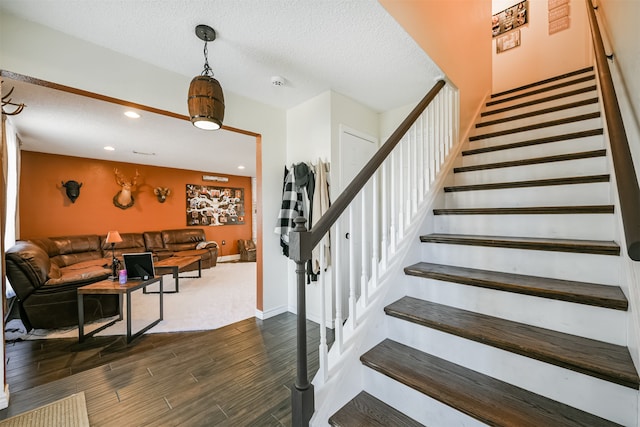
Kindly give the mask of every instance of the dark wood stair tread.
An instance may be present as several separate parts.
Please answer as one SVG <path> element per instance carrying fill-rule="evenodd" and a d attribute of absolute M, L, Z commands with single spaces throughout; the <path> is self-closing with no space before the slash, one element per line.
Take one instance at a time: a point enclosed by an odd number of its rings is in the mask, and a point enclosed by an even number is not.
<path fill-rule="evenodd" d="M 511 321 L 406 296 L 384 308 L 386 314 L 421 325 L 531 358 L 635 389 L 640 388 L 640 381 L 627 347 L 625 347 L 530 325 Z"/>
<path fill-rule="evenodd" d="M 573 123 L 598 118 L 600 117 L 600 112 L 594 112 L 576 116 L 553 120 L 524 126 L 511 128 L 499 131 L 492 132 L 485 134 L 470 136 L 469 141 L 475 141 L 513 134 L 523 132 L 566 124 Z"/>
<path fill-rule="evenodd" d="M 610 178 L 608 174 L 594 175 L 573 177 L 540 179 L 534 180 L 518 181 L 477 184 L 454 186 L 444 187 L 444 192 L 451 192 L 472 191 L 517 188 L 548 186 L 569 185 L 608 182 Z"/>
<path fill-rule="evenodd" d="M 513 167 L 541 164 L 585 159 L 590 158 L 602 157 L 606 156 L 606 149 L 596 150 L 540 157 L 509 161 L 474 165 L 454 168 L 454 173 L 460 173 L 476 171 Z"/>
<path fill-rule="evenodd" d="M 612 214 L 614 211 L 614 205 L 585 205 L 581 206 L 559 206 L 537 207 L 510 207 L 488 208 L 463 208 L 441 209 L 433 209 L 434 215 L 529 215 L 552 214 Z"/>
<path fill-rule="evenodd" d="M 525 147 L 530 146 L 556 142 L 559 142 L 596 136 L 603 135 L 603 128 L 598 128 L 585 131 L 570 133 L 568 134 L 556 135 L 548 137 L 519 141 L 518 142 L 471 149 L 462 151 L 463 156 L 478 154 Z"/>
<path fill-rule="evenodd" d="M 486 106 L 490 106 L 512 101 L 514 100 L 523 98 L 563 88 L 577 84 L 595 80 L 595 74 L 591 74 L 593 75 L 584 76 L 568 81 L 536 89 L 521 93 L 497 100 L 490 101 L 486 103 Z"/>
<path fill-rule="evenodd" d="M 597 284 L 500 272 L 437 264 L 420 262 L 403 269 L 409 275 L 442 281 L 528 295 L 545 298 L 626 311 L 628 307 L 628 301 L 619 286 Z"/>
<path fill-rule="evenodd" d="M 505 112 L 553 101 L 594 91 L 597 89 L 595 85 L 581 88 L 574 90 L 565 92 L 546 97 L 539 98 L 506 107 L 481 112 L 481 117 L 485 117 L 491 115 Z"/>
<path fill-rule="evenodd" d="M 494 426 L 525 427 L 556 426 L 576 427 L 597 426 L 617 426 L 617 424 L 569 406 L 439 358 L 388 339 L 382 342 L 361 356 L 362 363 L 371 368 L 484 423 Z"/>
<path fill-rule="evenodd" d="M 427 243 L 438 243 L 505 248 L 518 249 L 551 251 L 558 252 L 569 252 L 605 255 L 619 255 L 620 251 L 620 247 L 613 241 L 577 240 L 522 237 L 470 235 L 444 234 L 435 233 L 419 237 L 421 241 Z"/>
<path fill-rule="evenodd" d="M 552 77 L 514 88 L 497 93 L 491 95 L 491 98 L 494 98 L 523 90 L 542 85 L 563 79 L 594 71 L 593 65 L 585 68 Z"/>
<path fill-rule="evenodd" d="M 475 125 L 476 128 L 480 128 L 509 122 L 526 118 L 529 118 L 545 114 L 547 114 L 580 107 L 598 103 L 599 99 L 597 97 L 556 106 L 542 109 L 520 114 L 493 120 L 480 122 Z"/>
<path fill-rule="evenodd" d="M 399 427 L 424 427 L 423 424 L 419 423 L 366 392 L 361 392 L 333 415 L 329 419 L 329 425 L 336 427 L 358 427 L 362 426 L 379 427 L 386 427 L 390 426 Z"/>

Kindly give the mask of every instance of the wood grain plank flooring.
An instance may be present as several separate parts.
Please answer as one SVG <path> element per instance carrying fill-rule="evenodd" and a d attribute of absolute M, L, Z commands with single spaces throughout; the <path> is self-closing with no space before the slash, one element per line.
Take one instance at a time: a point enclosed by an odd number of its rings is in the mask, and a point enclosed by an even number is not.
<path fill-rule="evenodd" d="M 628 387 L 636 389 L 640 388 L 640 381 L 629 352 L 626 347 L 567 334 L 526 324 L 506 320 L 410 297 L 405 297 L 385 307 L 386 314 L 425 326 L 548 363 Z"/>
<path fill-rule="evenodd" d="M 73 339 L 28 341 L 7 343 L 7 374 L 11 395 L 9 408 L 0 411 L 0 420 L 79 391 L 85 392 L 89 417 L 92 426 L 111 426 L 134 425 L 147 426 L 170 425 L 207 426 L 291 426 L 290 387 L 295 378 L 296 315 L 285 313 L 266 320 L 251 318 L 216 330 L 184 333 L 145 334 L 127 346 L 124 337 L 92 337 L 82 344 Z M 313 376 L 318 367 L 319 326 L 307 321 L 309 378 Z M 332 330 L 326 334 L 332 342 Z"/>
<path fill-rule="evenodd" d="M 625 311 L 628 309 L 628 301 L 619 286 L 605 285 L 516 274 L 421 262 L 404 268 L 405 274 L 431 279 L 528 295 Z"/>
<path fill-rule="evenodd" d="M 387 339 L 360 357 L 363 364 L 453 408 L 492 426 L 521 427 L 559 426 L 572 427 L 618 426 L 616 424 L 593 415 L 514 386 L 401 344 Z"/>
<path fill-rule="evenodd" d="M 329 425 L 336 427 L 356 427 L 360 426 L 377 427 L 385 427 L 389 426 L 398 427 L 422 427 L 423 425 L 402 413 L 366 392 L 360 392 L 336 413 L 329 418 Z"/>

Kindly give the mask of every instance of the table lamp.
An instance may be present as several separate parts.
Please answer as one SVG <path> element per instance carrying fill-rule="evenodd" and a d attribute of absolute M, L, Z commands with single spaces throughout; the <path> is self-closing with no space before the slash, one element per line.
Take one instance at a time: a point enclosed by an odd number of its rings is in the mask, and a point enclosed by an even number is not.
<path fill-rule="evenodd" d="M 117 266 L 119 262 L 115 256 L 115 244 L 123 241 L 118 231 L 109 231 L 106 237 L 105 242 L 111 244 L 112 256 L 112 275 L 108 278 L 111 280 L 118 280 Z"/>

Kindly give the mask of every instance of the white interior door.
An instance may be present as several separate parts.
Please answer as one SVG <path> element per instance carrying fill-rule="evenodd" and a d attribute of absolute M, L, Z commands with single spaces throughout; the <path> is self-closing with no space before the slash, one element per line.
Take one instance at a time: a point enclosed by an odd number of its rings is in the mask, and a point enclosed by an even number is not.
<path fill-rule="evenodd" d="M 359 296 L 359 282 L 361 274 L 361 264 L 362 234 L 361 230 L 362 218 L 362 211 L 361 202 L 359 201 L 353 208 L 354 229 L 350 229 L 348 209 L 340 219 L 341 229 L 337 240 L 340 247 L 341 268 L 339 273 L 342 286 L 342 308 L 343 318 L 346 319 L 348 310 L 350 274 L 349 265 L 357 266 L 356 276 L 356 296 Z M 378 142 L 376 138 L 348 128 L 341 125 L 340 132 L 340 191 L 341 193 L 378 149 Z M 365 211 L 370 216 L 372 211 L 372 191 L 369 185 L 365 192 Z M 350 240 L 354 242 L 354 258 L 349 261 Z M 364 244 L 370 246 L 366 238 Z"/>

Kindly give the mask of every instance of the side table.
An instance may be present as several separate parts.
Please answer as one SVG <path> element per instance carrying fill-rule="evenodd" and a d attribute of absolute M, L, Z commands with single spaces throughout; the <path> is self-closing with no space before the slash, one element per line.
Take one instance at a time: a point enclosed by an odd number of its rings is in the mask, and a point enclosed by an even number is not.
<path fill-rule="evenodd" d="M 123 295 L 126 295 L 126 331 L 127 329 L 126 342 L 128 343 L 159 323 L 163 318 L 163 285 L 162 276 L 157 276 L 147 280 L 131 280 L 122 285 L 118 281 L 105 280 L 84 286 L 77 289 L 78 299 L 79 341 L 81 343 L 88 337 L 92 336 L 115 323 L 123 318 L 122 307 L 123 299 Z M 91 295 L 94 294 L 115 294 L 119 295 L 120 305 L 120 317 L 111 321 L 87 334 L 84 334 L 84 295 Z M 143 289 L 156 282 L 159 282 L 160 291 L 159 294 L 159 318 L 132 335 L 131 328 L 131 293 L 136 290 Z"/>

